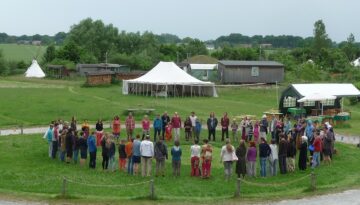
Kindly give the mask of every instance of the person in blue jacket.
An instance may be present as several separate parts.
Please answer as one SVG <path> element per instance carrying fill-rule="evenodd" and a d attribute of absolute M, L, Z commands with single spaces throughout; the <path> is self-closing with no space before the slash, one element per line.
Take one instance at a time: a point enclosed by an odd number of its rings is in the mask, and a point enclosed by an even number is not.
<path fill-rule="evenodd" d="M 161 120 L 159 113 L 154 120 L 153 124 L 154 132 L 154 142 L 158 141 L 157 140 L 157 138 L 158 136 L 160 140 L 160 135 L 161 137 L 160 133 L 162 129 L 163 125 L 162 124 L 162 118 Z"/>
<path fill-rule="evenodd" d="M 89 167 L 93 169 L 95 169 L 96 165 L 96 152 L 97 152 L 95 136 L 94 137 L 95 132 L 92 132 L 90 136 L 88 137 L 87 141 L 88 147 L 90 158 Z"/>

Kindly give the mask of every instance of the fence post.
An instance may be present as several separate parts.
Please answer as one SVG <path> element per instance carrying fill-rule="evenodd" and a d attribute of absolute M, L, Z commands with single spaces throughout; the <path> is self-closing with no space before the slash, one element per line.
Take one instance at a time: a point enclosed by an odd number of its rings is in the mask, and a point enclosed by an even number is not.
<path fill-rule="evenodd" d="M 65 198 L 66 194 L 66 185 L 67 181 L 65 177 L 63 177 L 62 192 L 62 197 Z"/>
<path fill-rule="evenodd" d="M 152 178 L 150 181 L 150 199 L 155 199 L 155 192 L 154 185 L 154 181 Z"/>
<path fill-rule="evenodd" d="M 22 136 L 23 134 L 23 124 L 20 124 L 20 130 Z"/>
<path fill-rule="evenodd" d="M 314 191 L 316 190 L 316 176 L 314 172 L 312 170 L 310 177 L 311 175 L 311 190 Z"/>
<path fill-rule="evenodd" d="M 239 178 L 237 178 L 237 182 L 236 187 L 235 197 L 240 197 L 240 193 L 241 183 L 241 179 Z"/>

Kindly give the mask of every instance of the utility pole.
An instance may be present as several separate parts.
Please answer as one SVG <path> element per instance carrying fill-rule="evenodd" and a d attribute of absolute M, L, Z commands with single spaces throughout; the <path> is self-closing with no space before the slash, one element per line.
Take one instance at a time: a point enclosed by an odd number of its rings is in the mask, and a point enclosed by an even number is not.
<path fill-rule="evenodd" d="M 107 66 L 108 62 L 107 59 L 108 55 L 108 51 L 106 51 L 105 56 L 105 67 L 107 71 Z"/>

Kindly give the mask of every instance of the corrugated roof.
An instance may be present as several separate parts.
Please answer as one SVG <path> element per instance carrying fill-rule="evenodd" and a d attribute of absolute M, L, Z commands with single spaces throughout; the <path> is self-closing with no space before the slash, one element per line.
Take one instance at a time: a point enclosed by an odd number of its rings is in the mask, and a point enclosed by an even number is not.
<path fill-rule="evenodd" d="M 274 61 L 246 61 L 228 60 L 222 60 L 218 62 L 226 66 L 263 66 L 280 67 L 284 67 L 284 65 L 278 62 Z"/>
<path fill-rule="evenodd" d="M 105 75 L 111 75 L 115 74 L 115 72 L 106 70 L 99 70 L 101 71 L 96 71 L 88 72 L 84 73 L 88 76 L 88 75 L 90 76 Z"/>
<path fill-rule="evenodd" d="M 304 97 L 307 96 L 311 95 L 315 93 L 324 93 L 328 95 L 331 95 L 339 97 L 343 97 L 360 96 L 360 91 L 352 84 L 333 83 L 329 83 L 327 84 L 292 84 L 292 86 L 298 93 Z"/>

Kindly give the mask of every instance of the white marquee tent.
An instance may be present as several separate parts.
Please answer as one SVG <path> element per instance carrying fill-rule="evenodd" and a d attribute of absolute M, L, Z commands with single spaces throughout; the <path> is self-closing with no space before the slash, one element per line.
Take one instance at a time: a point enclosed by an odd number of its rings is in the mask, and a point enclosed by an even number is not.
<path fill-rule="evenodd" d="M 41 78 L 45 77 L 45 74 L 41 68 L 36 60 L 33 60 L 31 65 L 27 70 L 25 73 L 25 77 L 28 77 Z"/>
<path fill-rule="evenodd" d="M 154 68 L 149 71 L 144 75 L 138 78 L 130 80 L 123 80 L 123 86 L 122 91 L 124 95 L 130 94 L 134 94 L 156 96 L 207 96 L 216 97 L 218 96 L 215 87 L 214 83 L 201 81 L 188 74 L 180 68 L 173 62 L 159 62 Z"/>

